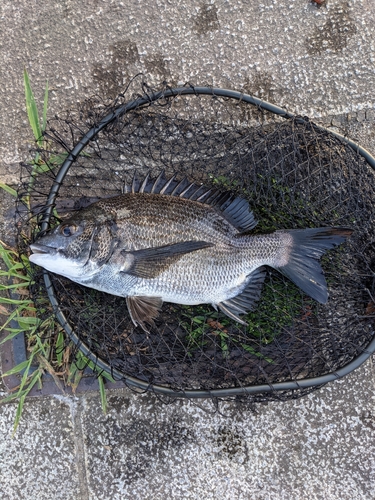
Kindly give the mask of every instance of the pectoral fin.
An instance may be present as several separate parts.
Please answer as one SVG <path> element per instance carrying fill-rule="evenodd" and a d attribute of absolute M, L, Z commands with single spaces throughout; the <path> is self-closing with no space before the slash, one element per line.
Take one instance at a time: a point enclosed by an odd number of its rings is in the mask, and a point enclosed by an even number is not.
<path fill-rule="evenodd" d="M 146 279 L 154 278 L 169 267 L 173 263 L 177 261 L 182 255 L 212 246 L 214 244 L 203 241 L 187 241 L 179 243 L 129 252 L 123 250 L 121 254 L 124 260 L 121 271 L 133 276 Z"/>
<path fill-rule="evenodd" d="M 154 320 L 158 315 L 160 309 L 162 305 L 162 299 L 158 297 L 136 296 L 127 296 L 126 300 L 131 319 L 135 326 L 139 326 L 146 332 L 150 331 L 146 328 L 146 323 L 152 326 L 154 324 Z"/>

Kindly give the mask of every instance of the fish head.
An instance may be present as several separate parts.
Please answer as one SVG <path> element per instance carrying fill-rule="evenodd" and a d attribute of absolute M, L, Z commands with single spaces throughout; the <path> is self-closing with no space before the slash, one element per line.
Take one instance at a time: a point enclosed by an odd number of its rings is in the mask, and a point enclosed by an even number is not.
<path fill-rule="evenodd" d="M 117 242 L 116 237 L 117 228 L 114 214 L 105 212 L 102 208 L 92 205 L 70 217 L 31 244 L 30 248 L 33 253 L 29 257 L 30 261 L 50 271 L 61 275 L 73 280 L 81 281 L 97 272 L 110 258 Z"/>

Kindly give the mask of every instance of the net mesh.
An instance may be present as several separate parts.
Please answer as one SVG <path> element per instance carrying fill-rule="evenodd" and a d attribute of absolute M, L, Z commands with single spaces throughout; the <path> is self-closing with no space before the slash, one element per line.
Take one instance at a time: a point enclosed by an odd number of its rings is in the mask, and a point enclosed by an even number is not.
<path fill-rule="evenodd" d="M 189 180 L 235 192 L 247 199 L 258 221 L 254 234 L 281 229 L 332 226 L 350 227 L 355 231 L 346 244 L 326 254 L 321 261 L 329 288 L 329 301 L 324 306 L 315 302 L 279 273 L 269 268 L 258 307 L 245 318 L 249 326 L 239 325 L 207 305 L 187 306 L 165 303 L 154 327 L 148 334 L 131 323 L 124 299 L 81 286 L 57 275 L 49 274 L 59 306 L 68 323 L 80 340 L 111 369 L 153 385 L 164 386 L 178 391 L 228 389 L 301 380 L 334 372 L 360 355 L 374 336 L 375 253 L 373 230 L 375 219 L 374 172 L 364 159 L 346 144 L 307 119 L 283 119 L 265 110 L 247 103 L 217 96 L 195 94 L 158 99 L 124 114 L 105 127 L 74 161 L 59 189 L 51 226 L 63 215 L 104 197 L 119 195 L 136 172 L 141 179 L 149 171 L 154 178 L 164 169 L 166 175 L 187 176 Z M 47 196 L 58 172 L 58 165 L 86 131 L 130 96 L 122 96 L 109 106 L 98 98 L 90 99 L 78 110 L 50 121 L 45 135 L 46 147 L 40 150 L 39 166 L 23 164 L 18 211 L 20 252 L 27 255 L 28 235 L 35 238 L 46 207 Z M 33 266 L 34 283 L 30 292 L 42 319 L 52 312 L 46 305 L 46 290 L 41 270 Z M 253 400 L 286 399 L 307 393 L 311 388 L 297 391 L 269 392 L 250 396 Z M 24 206 L 25 194 L 30 197 L 30 209 Z"/>

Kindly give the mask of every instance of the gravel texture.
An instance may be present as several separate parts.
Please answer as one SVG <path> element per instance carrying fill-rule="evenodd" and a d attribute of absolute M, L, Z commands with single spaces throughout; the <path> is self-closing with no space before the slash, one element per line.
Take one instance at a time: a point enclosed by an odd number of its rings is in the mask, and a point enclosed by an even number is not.
<path fill-rule="evenodd" d="M 229 404 L 219 405 L 220 413 L 214 411 L 212 404 L 200 403 L 202 409 L 192 402 L 179 402 L 166 406 L 150 395 L 130 395 L 126 392 L 110 392 L 108 414 L 103 417 L 98 397 L 91 395 L 83 399 L 81 418 L 85 444 L 90 498 L 103 499 L 141 498 L 145 499 L 286 499 L 371 499 L 375 476 L 374 416 L 368 412 L 373 401 L 373 383 L 363 383 L 364 378 L 371 381 L 371 367 L 369 363 L 344 380 L 328 385 L 318 393 L 297 401 L 256 406 L 255 412 Z"/>
<path fill-rule="evenodd" d="M 2 405 L 0 411 L 0 497 L 4 500 L 12 499 L 45 500 L 74 500 L 82 498 L 80 488 L 77 449 L 75 441 L 75 433 L 70 405 L 66 402 L 51 398 L 33 399 L 26 402 L 22 418 L 22 423 L 15 437 L 11 438 L 15 416 L 16 404 Z"/>

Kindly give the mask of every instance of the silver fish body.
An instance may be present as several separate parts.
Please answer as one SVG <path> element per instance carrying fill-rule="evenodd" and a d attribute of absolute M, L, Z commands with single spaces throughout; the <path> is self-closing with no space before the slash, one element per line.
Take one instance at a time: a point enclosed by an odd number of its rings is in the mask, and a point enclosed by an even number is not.
<path fill-rule="evenodd" d="M 282 272 L 310 296 L 323 303 L 327 301 L 327 286 L 318 260 L 325 251 L 343 242 L 352 231 L 340 228 L 323 228 L 299 230 L 285 230 L 263 235 L 250 235 L 256 223 L 247 201 L 232 194 L 209 190 L 185 180 L 179 183 L 173 178 L 166 181 L 160 176 L 154 181 L 145 180 L 140 186 L 135 184 L 123 194 L 116 197 L 101 200 L 78 212 L 31 245 L 32 254 L 29 259 L 34 263 L 83 285 L 126 298 L 129 311 L 134 323 L 147 330 L 146 323 L 150 324 L 157 315 L 163 301 L 191 305 L 207 303 L 219 308 L 235 320 L 244 323 L 239 316 L 251 310 L 259 299 L 265 274 L 264 266 L 270 266 Z"/>

